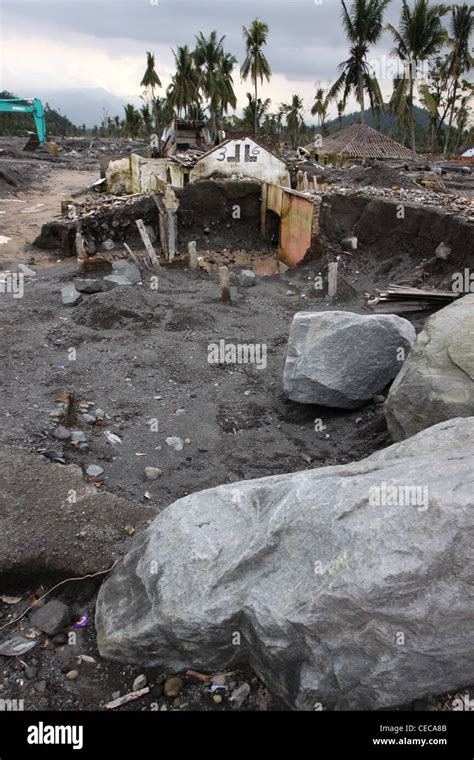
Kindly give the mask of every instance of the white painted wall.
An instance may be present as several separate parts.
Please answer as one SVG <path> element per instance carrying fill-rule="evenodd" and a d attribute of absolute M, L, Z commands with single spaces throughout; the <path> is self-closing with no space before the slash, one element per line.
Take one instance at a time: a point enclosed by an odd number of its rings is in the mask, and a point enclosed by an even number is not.
<path fill-rule="evenodd" d="M 223 176 L 240 175 L 269 183 L 290 186 L 289 174 L 283 161 L 249 138 L 231 140 L 216 148 L 198 160 L 190 175 L 190 181 L 193 182 L 205 179 L 215 174 L 219 174 Z"/>

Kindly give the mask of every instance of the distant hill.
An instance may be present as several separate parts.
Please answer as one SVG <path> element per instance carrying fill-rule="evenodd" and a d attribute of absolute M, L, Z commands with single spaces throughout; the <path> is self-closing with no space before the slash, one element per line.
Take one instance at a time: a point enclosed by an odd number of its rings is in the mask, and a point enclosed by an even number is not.
<path fill-rule="evenodd" d="M 370 126 L 383 132 L 387 132 L 393 129 L 396 133 L 398 130 L 398 125 L 394 116 L 390 113 L 387 103 L 385 106 L 386 112 L 381 112 L 378 121 L 369 108 L 364 111 L 365 123 Z M 349 114 L 343 116 L 341 121 L 337 118 L 327 122 L 326 125 L 331 132 L 360 122 L 360 111 Z M 414 112 L 415 123 L 424 129 L 428 127 L 429 117 L 427 111 L 415 105 Z"/>
<path fill-rule="evenodd" d="M 142 103 L 139 97 L 121 98 L 102 88 L 87 88 L 60 90 L 40 89 L 34 94 L 42 99 L 41 100 L 68 117 L 71 121 L 79 126 L 85 124 L 87 128 L 100 124 L 105 114 L 111 117 L 118 115 L 122 120 L 124 116 L 124 105 L 129 102 L 139 107 Z"/>

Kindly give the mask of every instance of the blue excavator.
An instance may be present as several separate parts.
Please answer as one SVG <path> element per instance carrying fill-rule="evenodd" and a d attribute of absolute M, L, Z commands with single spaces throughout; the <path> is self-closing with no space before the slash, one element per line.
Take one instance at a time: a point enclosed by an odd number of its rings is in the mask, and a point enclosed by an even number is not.
<path fill-rule="evenodd" d="M 52 156 L 56 157 L 58 152 L 58 146 L 53 142 L 47 140 L 46 122 L 44 109 L 41 100 L 37 98 L 29 99 L 12 98 L 10 99 L 0 99 L 0 112 L 23 113 L 32 113 L 36 128 L 36 135 L 32 132 L 23 150 L 28 151 L 33 151 L 41 145 L 45 147 Z"/>

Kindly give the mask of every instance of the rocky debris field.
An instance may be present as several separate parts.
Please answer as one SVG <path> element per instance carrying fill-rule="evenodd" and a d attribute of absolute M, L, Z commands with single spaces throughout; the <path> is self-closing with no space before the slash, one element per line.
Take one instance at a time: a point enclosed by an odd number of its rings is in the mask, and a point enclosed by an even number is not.
<path fill-rule="evenodd" d="M 102 268 L 79 272 L 75 260 L 60 261 L 54 245 L 47 269 L 28 239 L 18 252 L 29 255 L 22 298 L 5 291 L 0 300 L 2 424 L 0 428 L 0 511 L 7 547 L 0 560 L 0 699 L 24 699 L 25 710 L 245 710 L 395 708 L 427 710 L 467 709 L 473 681 L 466 601 L 472 560 L 469 556 L 472 422 L 470 404 L 461 408 L 455 392 L 448 410 L 437 403 L 420 423 L 418 436 L 392 446 L 387 424 L 398 411 L 407 383 L 419 407 L 440 367 L 470 392 L 472 377 L 466 334 L 452 325 L 471 295 L 431 318 L 422 312 L 390 324 L 388 347 L 415 345 L 391 401 L 385 404 L 396 369 L 389 355 L 367 375 L 360 370 L 340 410 L 341 367 L 312 361 L 312 350 L 329 357 L 331 326 L 347 318 L 354 337 L 338 334 L 339 348 L 355 361 L 357 345 L 364 340 L 360 324 L 371 317 L 363 293 L 408 269 L 410 237 L 414 265 L 435 254 L 441 226 L 453 256 L 439 261 L 436 277 L 446 279 L 470 254 L 460 243 L 469 221 L 451 225 L 420 223 L 419 207 L 410 224 L 381 246 L 383 217 L 377 200 L 349 207 L 344 197 L 334 199 L 323 230 L 328 249 L 320 258 L 279 274 L 257 250 L 204 250 L 203 268 L 190 272 L 183 255 L 156 273 L 135 266 L 114 243 L 100 256 Z M 429 485 L 429 510 L 367 504 L 367 490 L 377 477 L 403 485 L 408 475 Z M 48 176 L 64 179 L 57 198 L 69 198 L 65 177 L 110 148 L 126 149 L 107 140 L 92 147 L 84 140 L 63 141 L 60 156 L 65 165 Z M 340 266 L 337 299 L 326 298 L 326 264 L 336 256 Z M 220 301 L 216 267 L 229 265 L 231 305 Z M 323 335 L 301 332 L 301 311 L 325 325 Z M 298 401 L 289 400 L 283 381 L 286 360 L 290 361 L 289 384 L 298 387 Z M 41 156 L 30 160 L 12 156 L 0 162 L 20 161 L 24 167 L 53 165 Z M 407 651 L 393 644 L 393 632 L 409 628 Z M 341 238 L 355 233 L 360 240 L 357 249 L 343 250 Z M 386 319 L 376 318 L 378 345 L 382 346 Z M 392 251 L 401 244 L 403 254 L 394 262 Z M 314 616 L 323 621 L 322 630 L 312 628 Z M 440 342 L 441 363 L 431 355 Z M 318 492 L 318 510 L 308 509 Z M 438 337 L 424 345 L 433 328 Z M 460 414 L 471 419 L 443 421 Z M 167 653 L 165 671 L 159 653 Z M 11 270 L 19 268 L 9 253 Z"/>

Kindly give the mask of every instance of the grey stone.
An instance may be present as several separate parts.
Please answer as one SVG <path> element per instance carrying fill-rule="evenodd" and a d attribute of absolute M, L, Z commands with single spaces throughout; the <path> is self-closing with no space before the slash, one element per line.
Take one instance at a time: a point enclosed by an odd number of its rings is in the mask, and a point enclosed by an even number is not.
<path fill-rule="evenodd" d="M 96 627 L 101 657 L 177 673 L 190 668 L 203 672 L 222 673 L 248 661 L 270 690 L 292 708 L 312 711 L 318 702 L 326 709 L 372 710 L 405 704 L 425 693 L 441 693 L 474 682 L 474 660 L 472 656 L 472 532 L 474 525 L 472 502 L 472 464 L 474 453 L 474 418 L 450 420 L 381 451 L 360 462 L 229 484 L 181 498 L 158 516 L 100 588 L 96 610 Z M 416 486 L 427 489 L 426 495 L 408 490 Z M 234 646 L 235 631 L 241 632 L 240 646 Z M 400 632 L 405 636 L 405 645 L 400 645 Z"/>
<path fill-rule="evenodd" d="M 34 277 L 36 276 L 36 272 L 24 264 L 19 262 L 18 267 L 21 273 L 22 273 L 26 276 L 30 277 Z"/>
<path fill-rule="evenodd" d="M 104 472 L 103 468 L 97 465 L 89 465 L 86 470 L 86 474 L 91 477 L 98 477 Z"/>
<path fill-rule="evenodd" d="M 403 357 L 408 353 L 416 337 L 416 332 L 410 322 L 395 315 L 362 315 L 339 311 L 315 312 L 298 312 L 294 317 L 291 327 L 283 376 L 284 391 L 291 400 L 303 403 L 350 409 L 359 407 L 381 392 L 401 369 Z"/>
<path fill-rule="evenodd" d="M 112 239 L 107 239 L 103 241 L 101 245 L 101 249 L 107 251 L 113 250 L 115 247 L 115 243 Z"/>
<path fill-rule="evenodd" d="M 349 236 L 341 239 L 341 245 L 344 250 L 349 251 L 353 251 L 357 250 L 358 246 L 358 238 L 355 236 Z"/>
<path fill-rule="evenodd" d="M 473 346 L 474 324 L 474 294 L 469 294 L 429 317 L 419 335 L 407 360 L 391 387 L 384 408 L 388 428 L 393 441 L 402 440 L 438 422 L 456 417 L 474 416 L 474 353 Z"/>
<path fill-rule="evenodd" d="M 62 425 L 59 425 L 53 429 L 51 435 L 58 440 L 69 440 L 71 437 L 71 431 Z"/>
<path fill-rule="evenodd" d="M 31 626 L 35 627 L 51 636 L 60 632 L 63 628 L 69 624 L 70 620 L 70 614 L 67 605 L 58 600 L 52 600 L 33 612 L 30 617 Z"/>
<path fill-rule="evenodd" d="M 150 481 L 154 481 L 158 479 L 162 476 L 163 473 L 161 469 L 154 467 L 146 467 L 144 471 L 146 479 Z"/>
<path fill-rule="evenodd" d="M 171 436 L 173 437 L 170 437 L 166 438 L 166 442 L 169 447 L 172 448 L 177 451 L 181 451 L 184 447 L 184 442 L 182 438 Z"/>
<path fill-rule="evenodd" d="M 240 287 L 250 287 L 256 284 L 256 276 L 254 272 L 250 270 L 242 270 L 239 275 L 238 279 Z"/>
<path fill-rule="evenodd" d="M 96 279 L 76 279 L 74 284 L 77 290 L 82 293 L 91 294 L 103 291 L 103 285 L 101 281 Z"/>
<path fill-rule="evenodd" d="M 435 251 L 435 256 L 440 259 L 445 260 L 447 260 L 451 254 L 451 248 L 448 246 L 443 242 L 441 242 Z"/>
<path fill-rule="evenodd" d="M 62 301 L 63 305 L 68 306 L 74 306 L 80 302 L 82 298 L 81 294 L 79 292 L 73 284 L 68 284 L 62 288 L 61 293 Z"/>
<path fill-rule="evenodd" d="M 96 417 L 87 413 L 85 413 L 81 415 L 81 419 L 82 421 L 87 423 L 88 424 L 95 424 L 96 420 Z"/>
<path fill-rule="evenodd" d="M 245 682 L 235 689 L 229 699 L 238 709 L 240 708 L 249 695 L 251 690 L 249 684 Z"/>
<path fill-rule="evenodd" d="M 104 277 L 103 281 L 104 287 L 108 290 L 121 286 L 131 286 L 132 284 L 127 278 L 121 275 L 109 275 Z"/>
<path fill-rule="evenodd" d="M 145 675 L 141 674 L 135 678 L 134 683 L 133 681 L 132 691 L 138 691 L 142 689 L 146 686 L 147 682 L 147 679 Z"/>
<path fill-rule="evenodd" d="M 35 640 L 31 640 L 19 634 L 14 634 L 14 635 L 0 642 L 0 656 L 10 656 L 14 657 L 22 655 L 34 648 L 40 643 L 39 639 Z"/>
<path fill-rule="evenodd" d="M 79 430 L 76 430 L 71 432 L 71 440 L 74 442 L 81 443 L 85 443 L 87 442 L 87 438 L 84 432 Z"/>
<path fill-rule="evenodd" d="M 112 262 L 113 274 L 119 276 L 125 277 L 131 284 L 135 284 L 141 281 L 141 276 L 140 271 L 136 265 L 132 262 L 121 260 Z"/>

